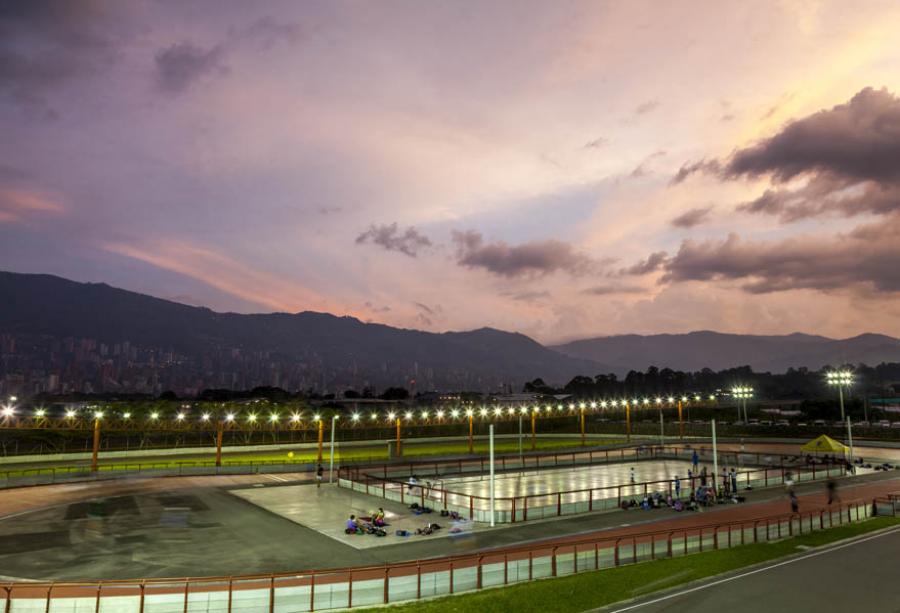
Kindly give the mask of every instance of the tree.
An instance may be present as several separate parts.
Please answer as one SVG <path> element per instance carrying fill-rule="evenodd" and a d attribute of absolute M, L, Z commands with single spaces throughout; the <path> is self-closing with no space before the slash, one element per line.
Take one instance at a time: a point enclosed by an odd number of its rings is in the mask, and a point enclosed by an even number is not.
<path fill-rule="evenodd" d="M 380 398 L 386 400 L 405 400 L 409 398 L 409 393 L 407 389 L 399 387 L 388 387 L 380 396 Z"/>

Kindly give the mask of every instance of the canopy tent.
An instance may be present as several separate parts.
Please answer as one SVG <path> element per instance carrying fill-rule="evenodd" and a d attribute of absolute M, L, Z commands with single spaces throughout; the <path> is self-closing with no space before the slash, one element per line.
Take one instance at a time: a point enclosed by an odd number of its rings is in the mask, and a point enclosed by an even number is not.
<path fill-rule="evenodd" d="M 802 446 L 801 451 L 809 453 L 837 453 L 846 454 L 849 448 L 843 444 L 823 434 L 817 438 L 810 441 Z"/>

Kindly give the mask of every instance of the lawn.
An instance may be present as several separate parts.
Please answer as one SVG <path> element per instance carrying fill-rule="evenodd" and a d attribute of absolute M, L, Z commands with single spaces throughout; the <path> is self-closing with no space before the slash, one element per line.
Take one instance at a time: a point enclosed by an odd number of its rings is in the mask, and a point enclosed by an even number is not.
<path fill-rule="evenodd" d="M 104 460 L 101 452 L 99 470 L 104 471 L 132 469 L 138 465 L 149 468 L 176 468 L 180 465 L 214 465 L 215 452 L 172 457 L 158 456 L 146 456 L 138 458 L 119 458 Z M 225 447 L 222 461 L 224 465 L 245 465 L 249 463 L 285 463 L 308 464 L 316 462 L 317 450 L 306 448 L 293 452 L 292 457 L 284 450 L 269 452 L 250 452 L 230 451 Z M 410 441 L 403 446 L 403 457 L 412 460 L 434 457 L 468 455 L 468 445 L 465 441 L 450 443 L 417 443 Z M 384 461 L 388 459 L 386 444 L 374 446 L 335 448 L 335 462 L 358 461 Z M 578 439 L 538 439 L 535 444 L 538 451 L 576 451 L 582 447 Z M 63 470 L 83 469 L 88 461 L 53 463 L 48 455 L 48 461 L 36 464 L 35 468 Z M 495 453 L 514 453 L 518 451 L 518 441 L 505 439 L 495 443 Z M 605 438 L 599 439 L 587 438 L 587 444 L 593 446 L 607 446 L 621 444 L 626 440 Z M 15 477 L 25 473 L 34 473 L 34 468 L 29 468 L 20 465 L 0 472 Z M 488 442 L 477 441 L 474 446 L 475 455 L 486 455 L 488 451 Z M 329 450 L 326 442 L 322 459 L 326 465 L 329 460 Z M 531 451 L 530 439 L 526 438 L 522 447 L 526 453 Z"/>
<path fill-rule="evenodd" d="M 817 547 L 891 526 L 900 525 L 900 518 L 880 517 L 860 523 L 848 525 L 774 542 L 749 545 L 598 571 L 592 571 L 566 577 L 542 580 L 495 589 L 422 601 L 391 607 L 390 611 L 424 613 L 505 613 L 510 611 L 523 612 L 557 613 L 578 612 L 638 597 L 693 581 L 775 559 L 799 552 L 801 547 Z M 359 611 L 384 611 L 384 608 L 368 608 Z"/>

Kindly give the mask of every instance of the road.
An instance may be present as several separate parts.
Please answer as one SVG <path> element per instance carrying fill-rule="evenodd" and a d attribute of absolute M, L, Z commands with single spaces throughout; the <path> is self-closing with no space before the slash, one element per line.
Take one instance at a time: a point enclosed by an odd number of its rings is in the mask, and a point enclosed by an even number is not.
<path fill-rule="evenodd" d="M 776 562 L 716 579 L 710 579 L 707 583 L 656 594 L 633 603 L 605 608 L 600 610 L 621 613 L 654 613 L 701 610 L 734 613 L 756 613 L 762 609 L 767 613 L 781 613 L 863 611 L 900 612 L 900 584 L 897 580 L 897 569 L 900 565 L 900 527 L 888 531 L 811 551 L 793 558 Z"/>

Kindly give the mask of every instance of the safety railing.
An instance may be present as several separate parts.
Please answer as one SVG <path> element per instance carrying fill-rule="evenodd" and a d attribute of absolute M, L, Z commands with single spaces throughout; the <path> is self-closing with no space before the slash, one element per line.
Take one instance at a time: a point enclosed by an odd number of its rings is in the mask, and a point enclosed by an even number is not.
<path fill-rule="evenodd" d="M 864 520 L 872 515 L 872 503 L 853 502 L 822 510 L 666 530 L 649 531 L 623 536 L 588 536 L 463 555 L 384 565 L 251 576 L 111 581 L 0 584 L 0 610 L 9 613 L 68 611 L 103 613 L 252 612 L 289 613 L 381 605 L 473 591 L 549 577 L 556 577 L 617 567 L 655 559 L 679 557 L 695 553 L 775 540 Z"/>
<path fill-rule="evenodd" d="M 515 454 L 497 454 L 495 461 L 495 471 L 510 471 L 614 463 L 652 459 L 680 459 L 690 461 L 696 451 L 699 463 L 712 464 L 712 449 L 706 446 L 656 445 L 633 445 L 609 449 L 591 449 Z M 356 480 L 363 474 L 380 475 L 384 478 L 394 477 L 425 476 L 449 476 L 488 472 L 489 460 L 485 457 L 453 457 L 455 458 L 428 459 L 370 464 L 359 462 L 342 466 L 339 475 L 346 479 Z M 757 452 L 733 451 L 718 451 L 719 466 L 793 466 L 807 468 L 813 471 L 837 464 L 820 462 L 807 465 L 803 455 Z"/>
<path fill-rule="evenodd" d="M 884 496 L 876 497 L 873 502 L 876 515 L 884 515 L 896 517 L 896 516 L 900 515 L 900 492 L 895 492 Z"/>
<path fill-rule="evenodd" d="M 633 500 L 640 503 L 642 498 L 658 492 L 663 496 L 686 499 L 701 485 L 715 486 L 719 491 L 733 489 L 756 489 L 845 475 L 844 464 L 811 465 L 768 467 L 735 472 L 733 481 L 729 473 L 727 485 L 721 474 L 716 477 L 695 475 L 678 481 L 672 479 L 544 492 L 510 497 L 495 497 L 493 518 L 495 522 L 508 523 L 589 512 L 611 510 Z M 479 459 L 461 459 L 454 461 L 437 461 L 363 467 L 344 467 L 339 471 L 338 485 L 359 492 L 406 504 L 416 503 L 421 506 L 436 506 L 448 511 L 454 511 L 475 521 L 487 522 L 491 520 L 490 496 L 466 492 L 460 481 L 447 483 L 443 479 L 458 479 L 463 475 L 484 474 L 484 463 Z M 660 447 L 656 448 L 635 447 L 626 449 L 537 455 L 529 458 L 516 456 L 500 458 L 494 464 L 501 472 L 537 471 L 544 469 L 678 457 L 694 453 L 693 449 Z M 415 483 L 396 478 L 407 473 L 419 475 Z"/>

